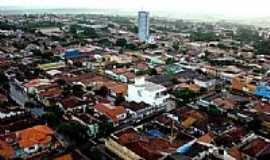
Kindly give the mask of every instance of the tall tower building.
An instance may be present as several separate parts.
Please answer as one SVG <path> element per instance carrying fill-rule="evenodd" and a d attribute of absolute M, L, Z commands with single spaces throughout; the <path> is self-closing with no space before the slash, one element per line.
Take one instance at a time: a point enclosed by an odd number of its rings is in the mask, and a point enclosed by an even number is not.
<path fill-rule="evenodd" d="M 149 37 L 149 12 L 144 11 L 140 11 L 138 14 L 138 36 L 140 41 L 148 41 Z"/>

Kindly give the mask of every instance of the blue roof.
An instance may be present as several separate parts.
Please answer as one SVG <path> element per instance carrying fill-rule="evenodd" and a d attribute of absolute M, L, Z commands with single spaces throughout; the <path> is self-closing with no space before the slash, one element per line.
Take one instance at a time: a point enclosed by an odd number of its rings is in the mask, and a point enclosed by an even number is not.
<path fill-rule="evenodd" d="M 192 146 L 196 141 L 196 139 L 191 141 L 190 142 L 183 145 L 178 148 L 177 148 L 176 152 L 178 153 L 185 154 L 189 152 L 191 150 Z"/>
<path fill-rule="evenodd" d="M 76 49 L 70 49 L 66 51 L 64 56 L 66 57 L 64 58 L 75 58 L 80 56 L 80 52 Z"/>
<path fill-rule="evenodd" d="M 270 99 L 270 87 L 265 85 L 260 85 L 256 87 L 255 94 L 256 96 L 260 96 L 265 98 Z"/>
<path fill-rule="evenodd" d="M 191 148 L 192 147 L 187 145 L 185 146 L 185 145 L 180 147 L 175 151 L 178 153 L 184 154 L 189 152 Z"/>
<path fill-rule="evenodd" d="M 146 134 L 147 136 L 154 137 L 158 138 L 163 137 L 163 134 L 158 130 L 150 130 L 146 132 Z"/>

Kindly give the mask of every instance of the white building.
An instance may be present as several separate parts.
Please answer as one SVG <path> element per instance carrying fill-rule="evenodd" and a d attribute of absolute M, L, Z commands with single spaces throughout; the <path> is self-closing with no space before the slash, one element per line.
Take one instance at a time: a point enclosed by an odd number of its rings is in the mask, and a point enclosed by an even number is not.
<path fill-rule="evenodd" d="M 195 84 L 201 87 L 206 88 L 207 88 L 207 89 L 215 86 L 216 84 L 216 80 L 215 79 L 201 78 L 196 78 L 193 80 Z"/>
<path fill-rule="evenodd" d="M 147 81 L 146 82 L 144 77 L 138 77 L 136 78 L 135 79 L 135 83 L 133 84 L 128 85 L 128 94 L 126 98 L 127 101 L 133 101 L 138 103 L 143 102 L 152 106 L 163 107 L 167 105 L 168 104 L 169 94 L 167 94 L 167 88 L 161 85 L 160 85 Z"/>
<path fill-rule="evenodd" d="M 138 32 L 139 40 L 142 41 L 148 41 L 149 37 L 149 12 L 144 11 L 140 11 L 138 14 Z"/>

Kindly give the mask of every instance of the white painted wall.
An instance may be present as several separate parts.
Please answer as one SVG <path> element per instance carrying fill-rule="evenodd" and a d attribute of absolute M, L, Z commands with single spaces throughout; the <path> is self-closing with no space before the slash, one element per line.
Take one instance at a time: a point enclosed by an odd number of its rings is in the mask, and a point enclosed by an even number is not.
<path fill-rule="evenodd" d="M 127 98 L 126 96 L 127 101 L 134 101 L 138 103 L 143 102 L 153 106 L 159 106 L 167 103 L 168 99 L 169 99 L 169 95 L 168 94 L 164 95 L 162 95 L 158 97 L 155 95 L 159 94 L 165 90 L 150 91 L 145 89 L 144 85 L 139 85 L 130 84 L 132 85 L 128 85 L 128 93 Z M 140 80 L 139 84 L 141 84 L 143 82 L 141 81 Z M 137 83 L 135 82 L 137 84 L 138 84 L 138 82 Z"/>

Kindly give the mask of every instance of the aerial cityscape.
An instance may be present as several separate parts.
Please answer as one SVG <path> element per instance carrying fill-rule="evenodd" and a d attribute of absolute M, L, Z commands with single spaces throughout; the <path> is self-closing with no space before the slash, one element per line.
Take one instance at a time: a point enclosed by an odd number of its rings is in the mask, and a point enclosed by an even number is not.
<path fill-rule="evenodd" d="M 201 2 L 197 3 L 207 11 L 188 16 L 184 14 L 173 14 L 179 3 L 174 0 L 163 2 L 156 1 L 152 8 L 147 5 L 153 0 L 147 0 L 138 4 L 134 1 L 129 2 L 120 0 L 100 0 L 103 4 L 95 0 L 71 2 L 60 0 L 49 1 L 17 0 L 0 0 L 0 160 L 270 160 L 270 23 L 264 17 L 270 16 L 264 7 L 256 9 L 257 13 L 254 17 L 243 17 L 247 8 L 237 11 L 233 7 L 232 12 L 237 18 L 233 19 L 221 17 L 212 13 L 211 7 L 207 8 Z M 170 17 L 164 12 L 156 13 L 155 6 L 159 11 L 163 7 L 170 11 Z M 126 2 L 138 8 L 115 9 L 127 6 Z M 93 1 L 93 9 L 85 9 L 84 5 L 90 5 Z M 188 2 L 183 2 L 182 8 L 188 10 Z M 220 11 L 229 8 L 221 2 Z M 104 4 L 111 7 L 105 8 L 99 7 Z M 253 3 L 247 2 L 251 8 Z M 205 0 L 205 4 L 211 1 Z M 225 10 L 222 14 L 228 14 Z M 236 1 L 235 7 L 239 6 Z"/>

